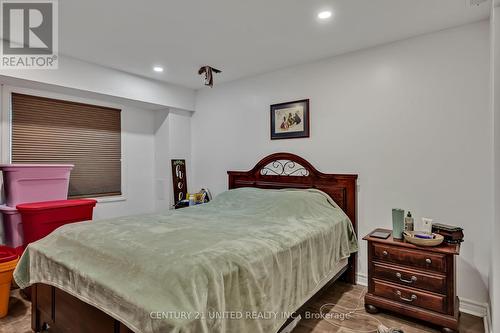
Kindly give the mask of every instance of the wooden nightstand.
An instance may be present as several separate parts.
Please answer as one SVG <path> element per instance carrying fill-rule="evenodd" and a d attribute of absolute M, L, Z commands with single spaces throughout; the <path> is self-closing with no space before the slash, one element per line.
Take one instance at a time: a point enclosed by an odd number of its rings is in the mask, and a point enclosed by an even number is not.
<path fill-rule="evenodd" d="M 428 322 L 442 327 L 443 332 L 458 332 L 459 310 L 459 302 L 456 292 L 456 258 L 459 254 L 460 244 L 445 244 L 435 247 L 421 247 L 402 241 L 393 239 L 391 235 L 388 239 L 375 238 L 368 235 L 362 239 L 368 241 L 368 291 L 365 297 L 365 308 L 370 313 L 376 313 L 380 308 Z"/>

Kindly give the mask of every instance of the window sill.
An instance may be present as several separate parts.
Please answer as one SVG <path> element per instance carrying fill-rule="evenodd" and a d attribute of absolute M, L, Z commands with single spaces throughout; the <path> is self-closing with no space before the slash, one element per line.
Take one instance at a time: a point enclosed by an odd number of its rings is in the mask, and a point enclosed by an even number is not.
<path fill-rule="evenodd" d="M 119 196 L 115 196 L 101 197 L 91 198 L 97 201 L 97 203 L 104 203 L 117 202 L 126 201 L 127 199 L 125 196 L 121 195 Z"/>

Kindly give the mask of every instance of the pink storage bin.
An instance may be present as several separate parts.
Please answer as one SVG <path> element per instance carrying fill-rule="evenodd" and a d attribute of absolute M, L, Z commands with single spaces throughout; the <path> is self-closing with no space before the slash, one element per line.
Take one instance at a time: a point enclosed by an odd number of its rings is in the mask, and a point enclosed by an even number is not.
<path fill-rule="evenodd" d="M 67 199 L 70 175 L 70 173 L 74 166 L 69 164 L 7 164 L 1 164 L 0 169 L 3 173 L 3 183 L 7 206 L 16 207 L 18 204 L 44 201 L 63 200 Z"/>
<path fill-rule="evenodd" d="M 3 223 L 3 228 L 5 241 L 5 245 L 12 248 L 17 248 L 24 245 L 24 238 L 23 231 L 22 218 L 20 213 L 17 209 L 3 205 L 0 208 L 0 212 L 2 213 Z"/>

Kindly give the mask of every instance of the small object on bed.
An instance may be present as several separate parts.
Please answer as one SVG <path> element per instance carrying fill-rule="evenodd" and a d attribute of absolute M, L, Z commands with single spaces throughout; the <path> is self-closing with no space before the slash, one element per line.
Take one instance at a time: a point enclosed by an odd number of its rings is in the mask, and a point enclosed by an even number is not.
<path fill-rule="evenodd" d="M 174 209 L 178 209 L 182 208 L 189 207 L 189 200 L 185 199 L 186 200 L 181 200 L 177 202 L 174 206 Z"/>
<path fill-rule="evenodd" d="M 415 245 L 422 246 L 426 246 L 430 247 L 439 245 L 444 241 L 444 237 L 442 235 L 436 234 L 430 234 L 430 235 L 423 232 L 413 231 L 415 232 L 404 232 L 404 238 L 406 241 Z"/>
<path fill-rule="evenodd" d="M 189 194 L 194 196 L 194 202 L 196 205 L 205 203 L 209 202 L 212 198 L 210 191 L 207 189 L 202 189 L 198 192 Z"/>
<path fill-rule="evenodd" d="M 195 196 L 194 194 L 190 194 L 189 197 L 189 206 L 194 206 L 196 204 L 195 201 Z"/>

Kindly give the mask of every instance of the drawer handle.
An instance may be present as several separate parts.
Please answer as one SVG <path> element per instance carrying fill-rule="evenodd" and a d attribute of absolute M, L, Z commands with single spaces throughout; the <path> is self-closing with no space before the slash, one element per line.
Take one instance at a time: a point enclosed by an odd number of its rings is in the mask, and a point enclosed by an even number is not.
<path fill-rule="evenodd" d="M 388 254 L 388 252 L 387 251 L 383 251 L 383 256 L 387 256 Z"/>
<path fill-rule="evenodd" d="M 50 327 L 48 323 L 44 322 L 41 326 L 41 332 L 48 332 L 50 329 Z"/>
<path fill-rule="evenodd" d="M 408 298 L 403 297 L 401 291 L 397 290 L 399 291 L 396 292 L 400 299 L 407 302 L 412 302 L 416 300 L 417 300 L 417 296 L 418 295 L 412 294 L 410 299 Z"/>
<path fill-rule="evenodd" d="M 406 283 L 411 284 L 417 281 L 417 277 L 412 275 L 411 280 L 407 280 L 402 278 L 402 274 L 400 273 L 396 273 L 396 277 L 402 282 Z"/>
<path fill-rule="evenodd" d="M 427 264 L 432 264 L 432 260 L 428 258 L 425 260 Z"/>

